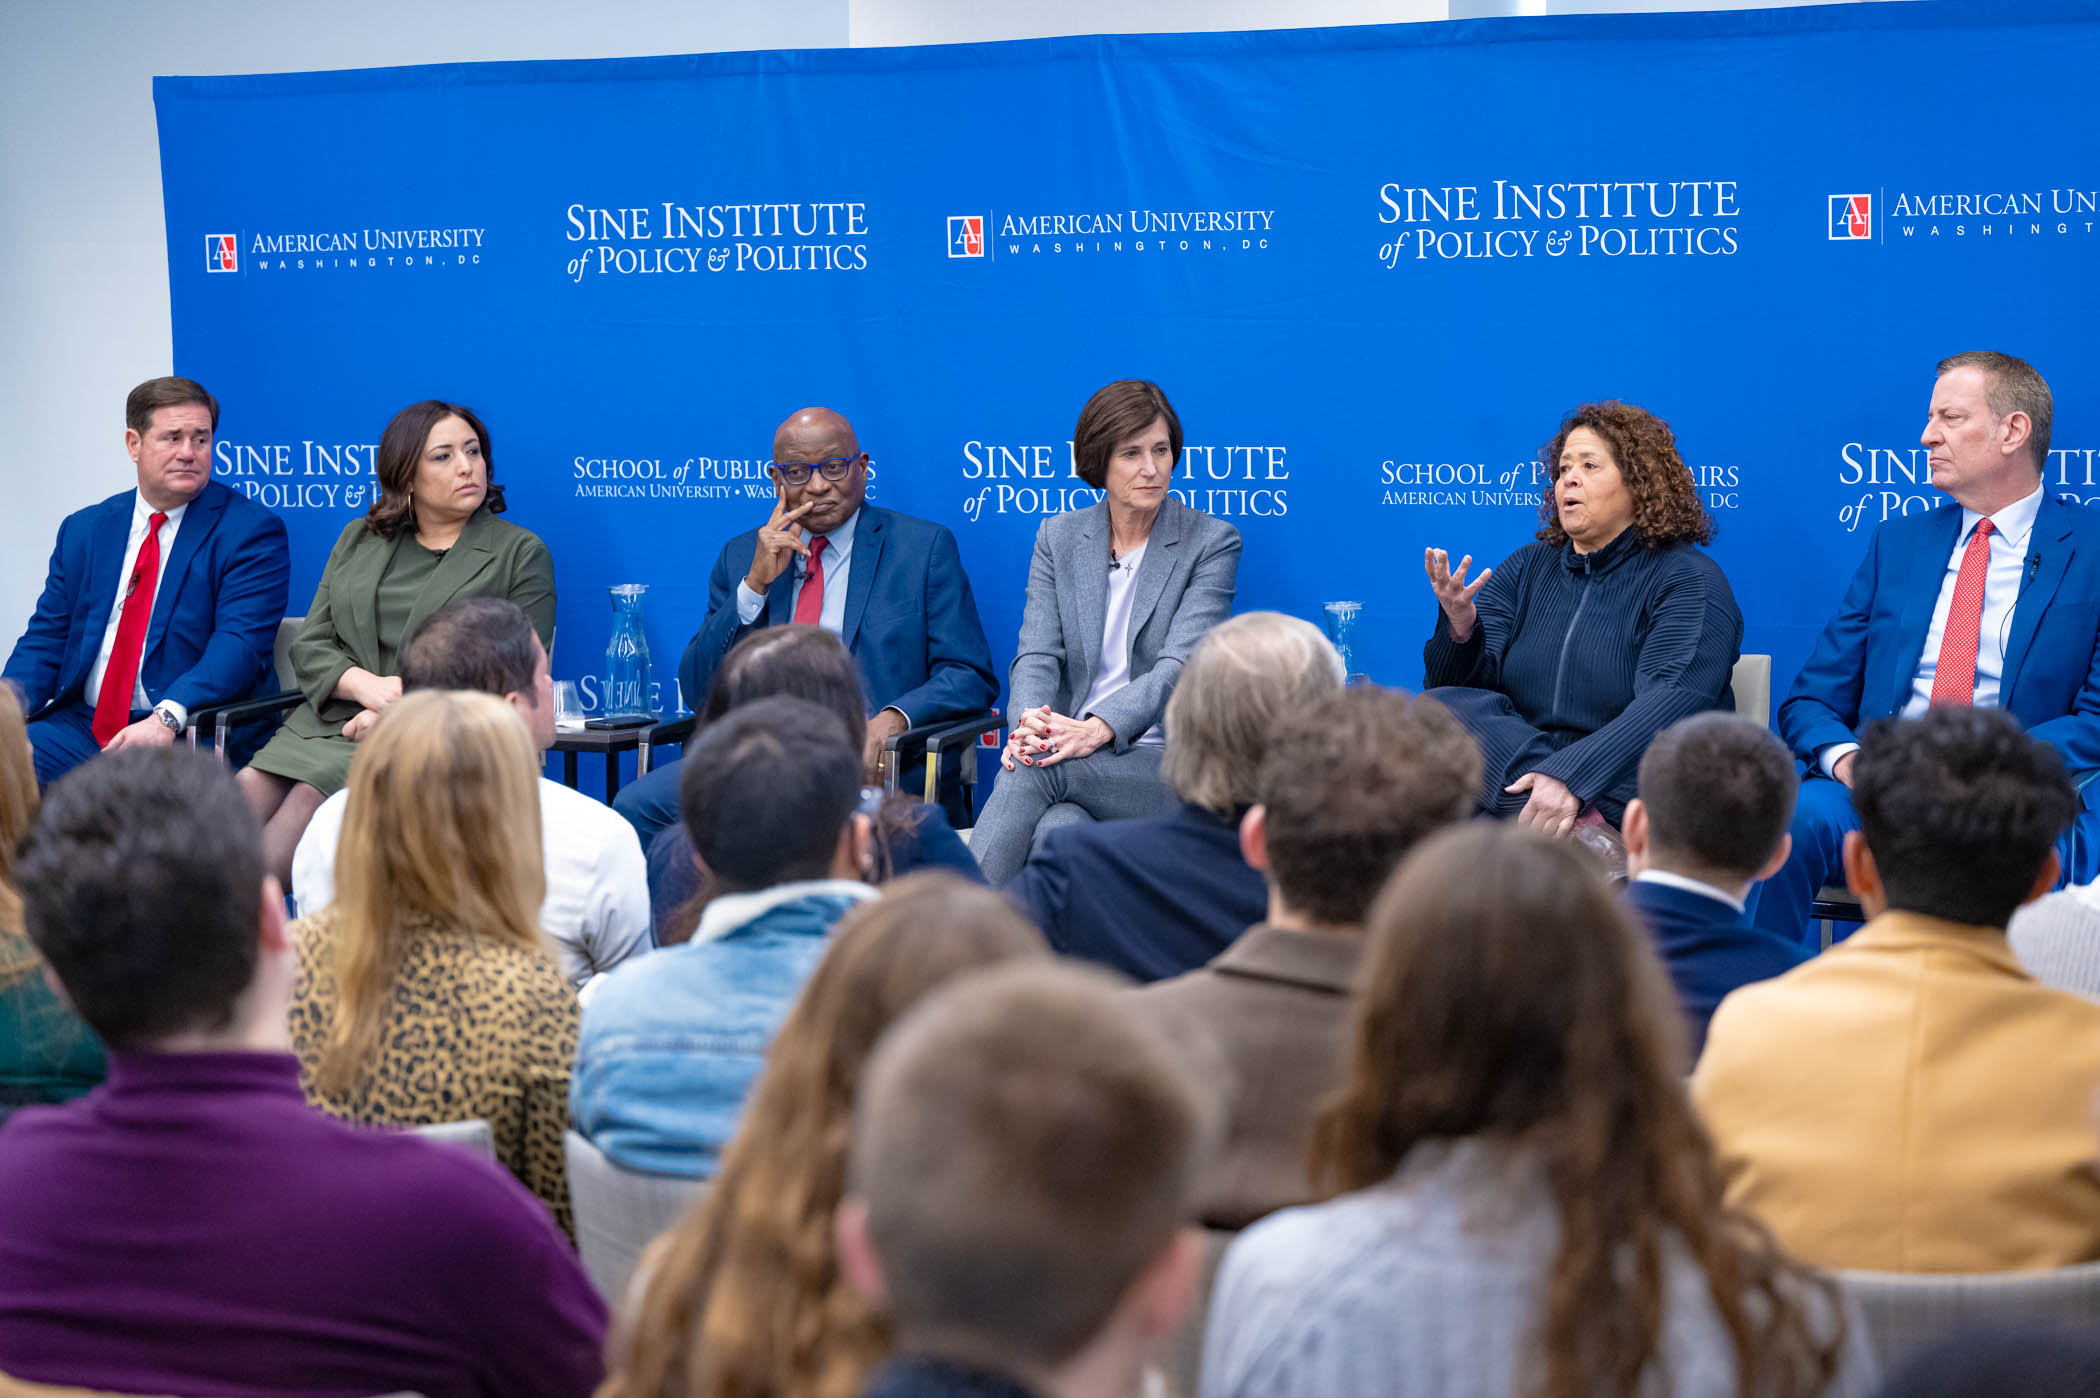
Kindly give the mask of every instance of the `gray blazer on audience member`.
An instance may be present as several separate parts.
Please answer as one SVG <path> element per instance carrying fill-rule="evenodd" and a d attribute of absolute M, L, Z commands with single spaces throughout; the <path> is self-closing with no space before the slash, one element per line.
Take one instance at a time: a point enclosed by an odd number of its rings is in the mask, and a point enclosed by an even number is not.
<path fill-rule="evenodd" d="M 1231 611 L 1242 539 L 1234 526 L 1195 510 L 1169 495 L 1161 506 L 1137 573 L 1129 630 L 1131 682 L 1094 710 L 1115 732 L 1114 751 L 1123 753 L 1160 720 L 1184 662 L 1199 640 Z M 1038 528 L 1018 649 L 1009 674 L 1009 724 L 1025 709 L 1046 705 L 1075 719 L 1099 672 L 1107 605 L 1110 523 L 1107 501 L 1049 518 Z"/>

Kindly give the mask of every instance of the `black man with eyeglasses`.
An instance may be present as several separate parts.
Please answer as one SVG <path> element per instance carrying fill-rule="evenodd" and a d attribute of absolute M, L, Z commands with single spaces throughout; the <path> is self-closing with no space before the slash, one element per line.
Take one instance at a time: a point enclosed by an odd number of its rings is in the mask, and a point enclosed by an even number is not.
<path fill-rule="evenodd" d="M 999 691 L 985 635 L 954 536 L 938 524 L 865 503 L 870 458 L 847 419 L 828 408 L 808 407 L 789 416 L 776 431 L 770 472 L 777 499 L 765 523 L 726 542 L 712 568 L 707 615 L 683 654 L 678 673 L 687 703 L 700 709 L 717 667 L 732 646 L 756 629 L 787 624 L 815 624 L 838 635 L 858 662 L 871 709 L 862 756 L 871 775 L 886 738 L 915 724 L 969 716 L 991 707 Z M 659 831 L 678 820 L 679 764 L 672 762 L 622 789 L 614 807 L 634 824 L 646 847 Z"/>

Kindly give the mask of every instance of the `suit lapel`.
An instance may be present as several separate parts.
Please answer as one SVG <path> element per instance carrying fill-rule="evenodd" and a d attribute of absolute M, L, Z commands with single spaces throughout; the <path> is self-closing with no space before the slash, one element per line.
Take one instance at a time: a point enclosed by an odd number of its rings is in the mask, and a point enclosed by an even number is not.
<path fill-rule="evenodd" d="M 2030 556 L 2039 555 L 2039 560 L 2025 579 L 2014 606 L 2011 627 L 2002 661 L 1998 705 L 2009 709 L 2022 666 L 2030 650 L 2040 622 L 2063 577 L 2074 552 L 2071 529 L 2062 505 L 2046 496 L 2038 509 L 2035 525 L 2030 536 Z"/>
<path fill-rule="evenodd" d="M 169 556 L 162 564 L 146 641 L 141 654 L 141 670 L 164 638 L 172 612 L 193 560 L 222 517 L 228 496 L 207 486 L 185 511 Z"/>
<path fill-rule="evenodd" d="M 484 511 L 477 511 L 455 543 L 421 587 L 397 644 L 398 649 L 430 613 L 455 597 L 494 561 L 495 552 L 489 538 L 491 517 Z M 412 540 L 412 535 L 404 535 L 404 540 Z"/>
<path fill-rule="evenodd" d="M 1898 629 L 1899 661 L 1892 679 L 1896 689 L 1879 713 L 1897 715 L 1910 698 L 1913 679 L 1917 674 L 1944 576 L 1962 522 L 1962 507 L 1950 504 L 1938 512 L 1918 549 L 1903 551 L 1897 564 L 1907 573 L 1895 595 L 1907 598 Z"/>
<path fill-rule="evenodd" d="M 880 511 L 863 505 L 855 528 L 848 571 L 848 588 L 842 624 L 841 641 L 852 651 L 875 578 L 883 547 L 884 525 Z"/>
<path fill-rule="evenodd" d="M 1080 537 L 1075 594 L 1086 666 L 1083 678 L 1087 687 L 1074 693 L 1070 701 L 1076 706 L 1083 703 L 1101 666 L 1100 650 L 1106 618 L 1107 598 L 1107 574 L 1110 528 L 1105 501 L 1096 515 L 1087 520 Z"/>
<path fill-rule="evenodd" d="M 1170 495 L 1166 499 L 1152 533 L 1137 575 L 1128 631 L 1133 643 L 1158 603 L 1178 557 L 1171 552 L 1182 540 L 1186 523 L 1186 509 Z"/>
<path fill-rule="evenodd" d="M 765 625 L 786 625 L 792 622 L 796 570 L 795 561 L 791 560 L 789 566 L 785 568 L 769 587 L 766 594 Z"/>
<path fill-rule="evenodd" d="M 95 520 L 90 534 L 87 565 L 83 588 L 73 601 L 84 623 L 74 635 L 75 644 L 62 677 L 62 688 L 85 679 L 94 664 L 116 600 L 135 502 L 135 490 L 109 501 Z"/>

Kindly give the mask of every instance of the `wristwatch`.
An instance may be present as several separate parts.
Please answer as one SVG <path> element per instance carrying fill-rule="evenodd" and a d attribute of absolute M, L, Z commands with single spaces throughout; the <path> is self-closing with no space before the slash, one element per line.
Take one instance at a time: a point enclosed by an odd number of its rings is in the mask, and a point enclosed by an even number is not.
<path fill-rule="evenodd" d="M 183 725 L 171 708 L 163 706 L 152 709 L 153 716 L 159 719 L 167 728 L 171 734 L 179 734 Z"/>

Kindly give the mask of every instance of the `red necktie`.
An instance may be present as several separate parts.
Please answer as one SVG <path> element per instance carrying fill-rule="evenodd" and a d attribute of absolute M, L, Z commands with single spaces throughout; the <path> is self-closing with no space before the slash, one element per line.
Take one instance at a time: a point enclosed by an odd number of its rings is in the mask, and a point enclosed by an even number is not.
<path fill-rule="evenodd" d="M 1932 706 L 1973 704 L 1981 618 L 1990 553 L 1991 520 L 1981 518 L 1963 554 L 1939 652 L 1930 702 Z"/>
<path fill-rule="evenodd" d="M 153 513 L 120 605 L 122 610 L 114 644 L 102 681 L 90 729 L 99 746 L 105 746 L 129 723 L 143 645 L 150 618 L 157 584 L 160 559 L 159 530 L 167 520 L 167 513 Z"/>
<path fill-rule="evenodd" d="M 824 597 L 824 578 L 821 557 L 829 541 L 822 535 L 811 539 L 810 552 L 805 579 L 794 608 L 792 620 L 795 624 L 820 624 Z"/>

